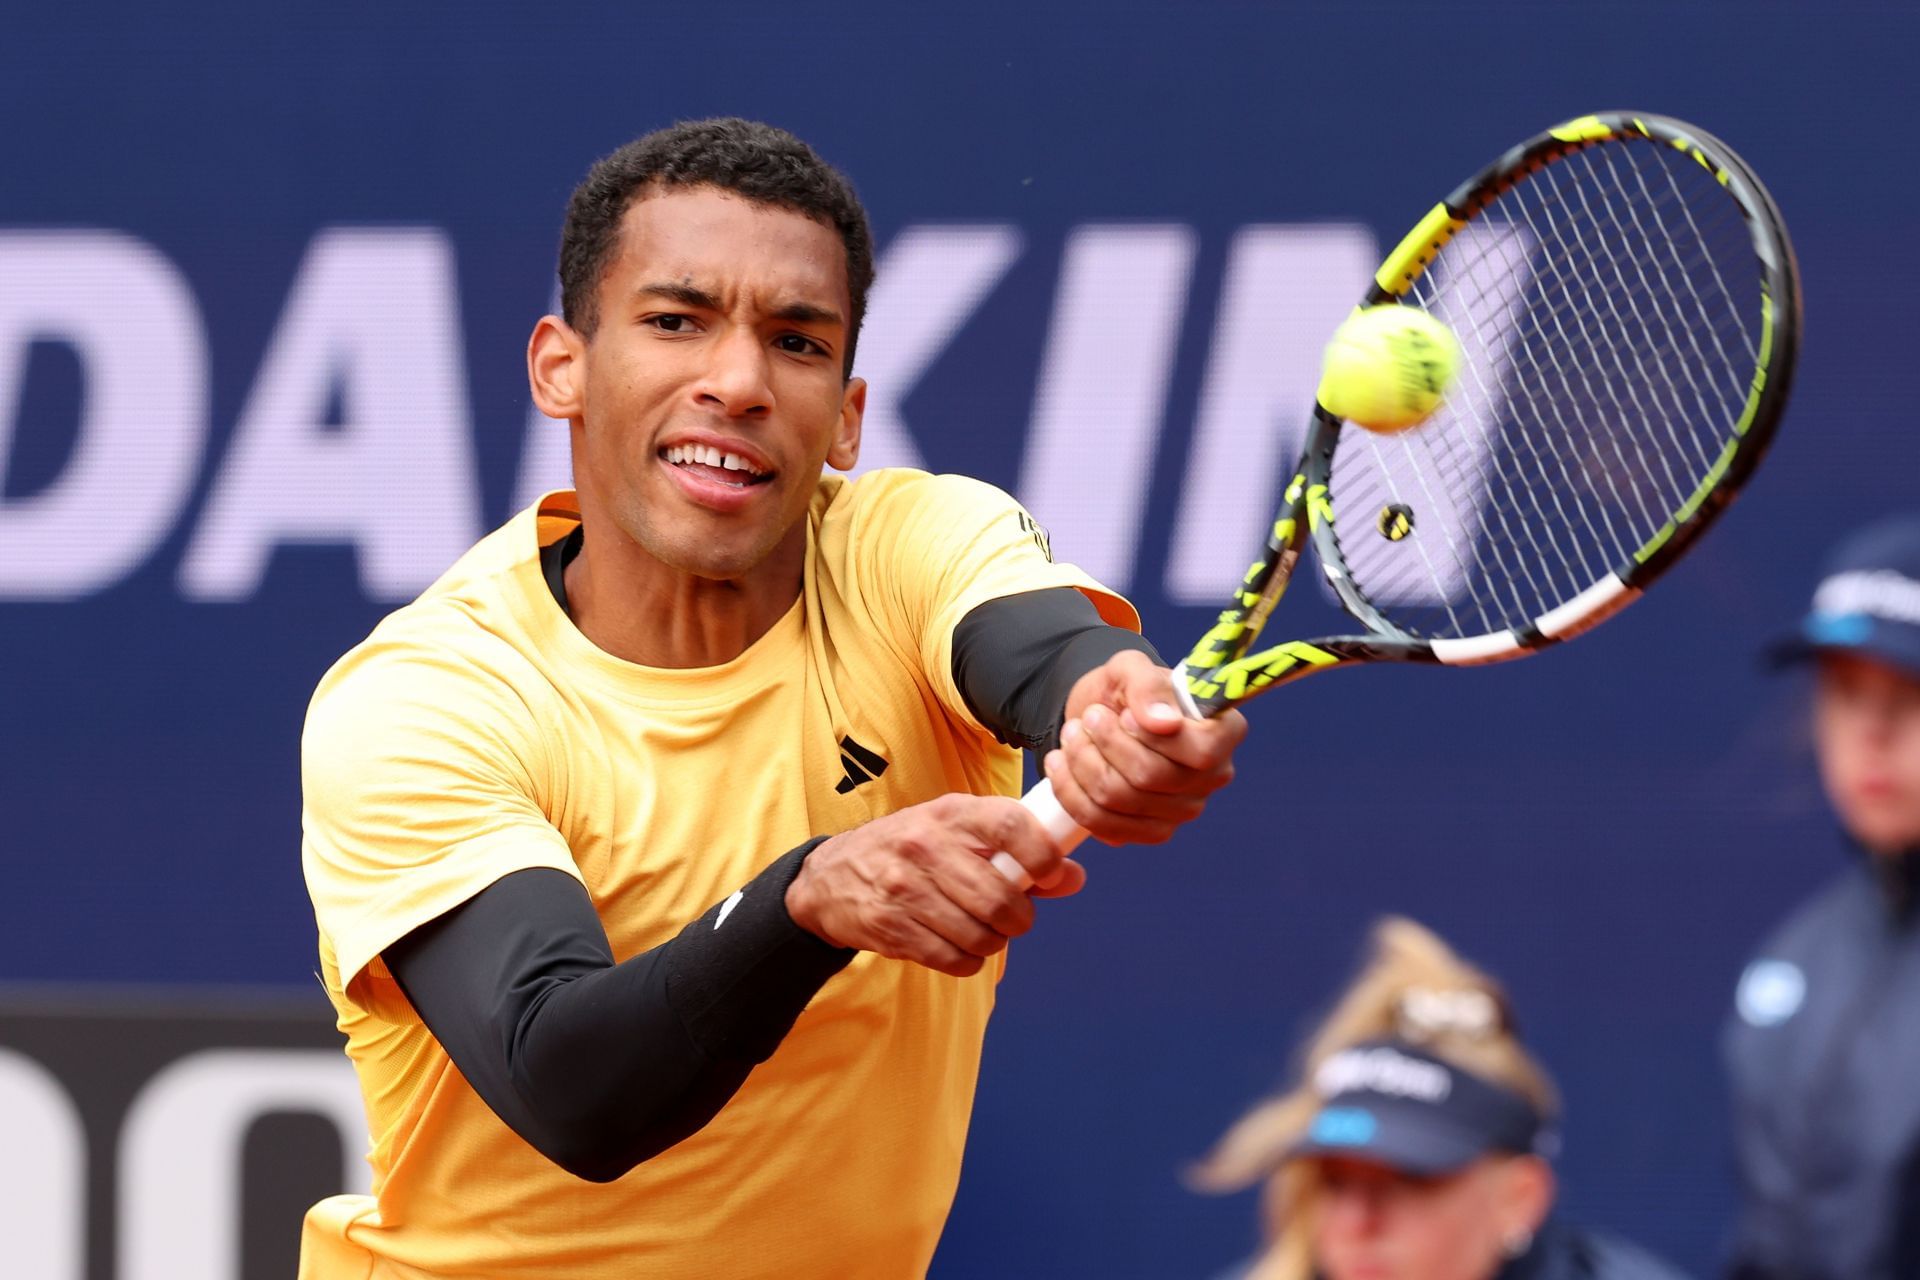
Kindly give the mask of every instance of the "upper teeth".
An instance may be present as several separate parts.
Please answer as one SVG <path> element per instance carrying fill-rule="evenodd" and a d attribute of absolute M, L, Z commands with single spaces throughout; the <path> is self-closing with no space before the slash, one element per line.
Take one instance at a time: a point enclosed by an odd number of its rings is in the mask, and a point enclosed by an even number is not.
<path fill-rule="evenodd" d="M 737 454 L 723 452 L 715 447 L 698 444 L 683 444 L 668 447 L 665 455 L 668 462 L 676 464 L 697 463 L 758 476 L 766 473 Z"/>

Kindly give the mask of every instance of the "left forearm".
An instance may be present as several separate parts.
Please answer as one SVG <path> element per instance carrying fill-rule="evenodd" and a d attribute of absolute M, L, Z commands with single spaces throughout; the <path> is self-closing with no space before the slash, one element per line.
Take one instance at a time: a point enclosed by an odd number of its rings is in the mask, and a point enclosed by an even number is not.
<path fill-rule="evenodd" d="M 974 716 L 1005 743 L 1045 752 L 1056 746 L 1069 693 L 1080 678 L 1120 652 L 1134 649 L 1162 662 L 1152 645 L 1136 633 L 1107 625 L 1084 595 L 1072 588 L 1053 588 L 994 599 L 971 610 L 954 630 L 952 675 Z"/>

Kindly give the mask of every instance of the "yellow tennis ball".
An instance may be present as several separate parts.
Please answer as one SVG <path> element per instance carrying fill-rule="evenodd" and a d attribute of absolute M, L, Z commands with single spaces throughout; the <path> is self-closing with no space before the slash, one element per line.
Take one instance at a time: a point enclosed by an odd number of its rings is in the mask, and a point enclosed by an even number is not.
<path fill-rule="evenodd" d="M 1437 409 L 1458 371 L 1461 357 L 1459 343 L 1449 328 L 1415 305 L 1387 304 L 1359 310 L 1336 330 L 1326 349 L 1318 398 L 1324 409 L 1353 423 L 1374 431 L 1398 431 L 1421 423 Z"/>

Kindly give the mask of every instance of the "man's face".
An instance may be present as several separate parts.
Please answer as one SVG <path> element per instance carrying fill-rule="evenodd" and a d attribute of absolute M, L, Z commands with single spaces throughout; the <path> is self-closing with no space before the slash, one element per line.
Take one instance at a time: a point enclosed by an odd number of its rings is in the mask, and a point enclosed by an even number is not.
<path fill-rule="evenodd" d="M 1848 832 L 1875 853 L 1893 853 L 1920 845 L 1920 680 L 1878 661 L 1842 653 L 1827 653 L 1820 658 L 1815 707 L 1815 730 L 1822 776 L 1829 797 Z"/>
<path fill-rule="evenodd" d="M 574 439 L 575 474 L 584 509 L 605 517 L 655 559 L 681 572 L 712 579 L 739 579 L 799 530 L 823 464 L 847 470 L 856 460 L 865 384 L 842 376 L 850 307 L 844 246 L 836 230 L 798 213 L 755 203 L 708 186 L 646 194 L 631 206 L 623 220 L 617 255 L 598 285 L 599 324 L 586 346 L 581 411 Z"/>

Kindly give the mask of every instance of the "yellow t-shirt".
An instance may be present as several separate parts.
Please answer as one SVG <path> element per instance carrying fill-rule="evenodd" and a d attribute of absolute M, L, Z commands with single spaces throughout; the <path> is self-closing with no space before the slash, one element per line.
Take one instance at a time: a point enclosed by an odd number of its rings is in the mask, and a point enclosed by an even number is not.
<path fill-rule="evenodd" d="M 951 632 L 967 611 L 990 598 L 1048 587 L 1080 587 L 1113 624 L 1138 627 L 1132 608 L 1071 566 L 1052 564 L 1029 518 L 1009 496 L 974 480 L 902 470 L 822 479 L 808 515 L 809 543 L 802 595 L 772 629 L 732 663 L 704 669 L 643 669 L 593 647 L 558 607 L 542 574 L 538 552 L 579 523 L 571 493 L 554 494 L 479 543 L 418 600 L 392 614 L 322 679 L 303 736 L 304 866 L 318 921 L 321 969 L 360 1079 L 370 1123 L 373 1196 L 332 1196 L 309 1211 L 302 1238 L 302 1280 L 461 1276 L 502 1280 L 720 1276 L 894 1280 L 924 1274 L 952 1199 L 999 962 L 964 981 L 864 952 L 821 989 L 778 1050 L 704 1129 L 608 1185 L 577 1180 L 524 1144 L 475 1094 L 413 1012 L 379 958 L 385 947 L 515 870 L 549 866 L 581 879 L 594 900 L 618 960 L 660 945 L 795 844 L 949 792 L 1014 794 L 1020 759 L 973 720 L 951 678 Z M 887 764 L 855 785 L 840 743 L 847 737 Z"/>

